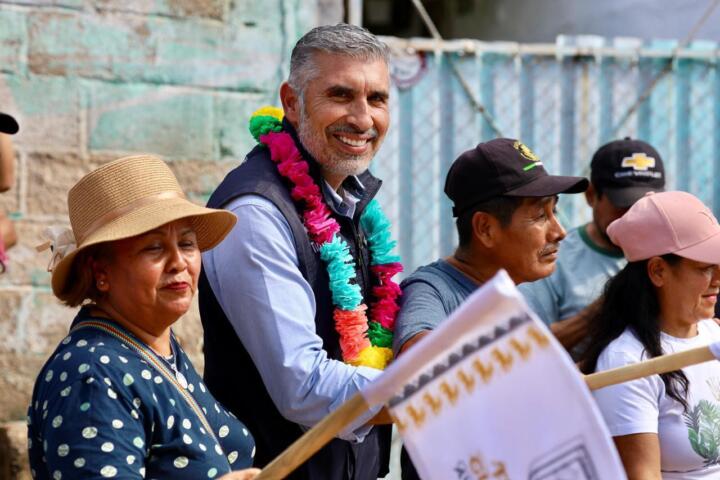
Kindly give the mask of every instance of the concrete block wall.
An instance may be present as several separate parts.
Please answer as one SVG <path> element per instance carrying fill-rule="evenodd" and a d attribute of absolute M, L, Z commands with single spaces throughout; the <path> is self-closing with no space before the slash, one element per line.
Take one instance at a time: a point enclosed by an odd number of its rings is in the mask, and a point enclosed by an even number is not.
<path fill-rule="evenodd" d="M 10 192 L 0 195 L 0 206 L 14 218 L 21 243 L 9 251 L 11 262 L 9 271 L 0 278 L 0 422 L 23 419 L 36 373 L 67 330 L 75 311 L 59 305 L 49 290 L 48 255 L 34 252 L 44 226 L 67 223 L 66 195 L 69 188 L 86 172 L 121 155 L 143 152 L 157 153 L 167 159 L 189 196 L 202 204 L 227 171 L 240 162 L 253 143 L 246 127 L 250 112 L 268 102 L 277 103 L 276 90 L 287 73 L 290 49 L 299 36 L 316 24 L 340 22 L 343 13 L 342 0 L 0 0 L 0 110 L 16 115 L 22 130 L 13 138 L 16 151 L 17 182 Z M 202 368 L 202 337 L 196 306 L 175 328 L 197 367 Z"/>

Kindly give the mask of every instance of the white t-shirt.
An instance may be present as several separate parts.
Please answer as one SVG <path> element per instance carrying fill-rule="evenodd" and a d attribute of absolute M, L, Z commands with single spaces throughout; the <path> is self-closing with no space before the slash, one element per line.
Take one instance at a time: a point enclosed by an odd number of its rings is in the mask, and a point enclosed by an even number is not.
<path fill-rule="evenodd" d="M 720 363 L 713 361 L 688 367 L 683 370 L 690 383 L 687 399 L 688 411 L 684 412 L 681 404 L 667 395 L 661 377 L 656 375 L 608 387 L 595 391 L 594 395 L 612 436 L 619 436 L 638 433 L 657 433 L 660 441 L 662 479 L 720 479 Z M 609 344 L 598 359 L 597 371 L 605 370 L 639 362 L 648 358 L 642 345 L 630 330 L 626 329 L 619 337 Z M 720 327 L 712 320 L 704 320 L 698 323 L 698 335 L 692 338 L 677 338 L 661 333 L 662 352 L 668 354 L 720 341 Z"/>

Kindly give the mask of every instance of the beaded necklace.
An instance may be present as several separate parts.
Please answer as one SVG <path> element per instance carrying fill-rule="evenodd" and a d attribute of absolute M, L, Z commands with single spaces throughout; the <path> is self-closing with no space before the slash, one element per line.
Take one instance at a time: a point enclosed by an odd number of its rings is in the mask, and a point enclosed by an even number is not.
<path fill-rule="evenodd" d="M 302 220 L 311 241 L 319 246 L 320 257 L 327 269 L 334 310 L 333 316 L 344 362 L 349 364 L 383 369 L 392 359 L 392 342 L 395 319 L 399 309 L 397 300 L 401 292 L 399 287 L 391 278 L 402 270 L 400 258 L 392 252 L 397 242 L 391 240 L 390 223 L 376 200 L 370 201 L 360 217 L 360 224 L 366 235 L 370 257 L 370 271 L 375 277 L 375 283 L 371 290 L 372 300 L 369 311 L 363 299 L 359 285 L 351 281 L 355 278 L 355 259 L 351 256 L 346 241 L 339 235 L 340 227 L 325 202 L 318 186 L 309 174 L 309 165 L 298 150 L 292 137 L 282 130 L 282 110 L 275 107 L 263 107 L 255 112 L 250 119 L 250 132 L 256 140 L 269 148 L 271 159 L 277 164 L 278 172 L 291 183 L 291 198 L 302 207 Z"/>

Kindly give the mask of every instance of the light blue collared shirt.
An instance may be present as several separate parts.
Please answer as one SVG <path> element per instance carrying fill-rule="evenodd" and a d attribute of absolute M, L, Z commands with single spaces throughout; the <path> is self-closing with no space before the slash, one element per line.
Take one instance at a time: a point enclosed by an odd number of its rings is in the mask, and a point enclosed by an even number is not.
<path fill-rule="evenodd" d="M 356 367 L 328 358 L 315 327 L 315 298 L 310 285 L 301 274 L 291 229 L 286 219 L 274 204 L 261 196 L 247 195 L 236 198 L 223 207 L 237 215 L 239 221 L 222 243 L 202 255 L 204 268 L 214 294 L 237 334 L 253 360 L 273 401 L 281 414 L 290 421 L 308 427 L 317 423 L 382 373 L 378 370 L 366 367 Z M 352 217 L 359 198 L 343 189 L 340 196 L 327 185 L 323 185 L 337 213 Z M 368 411 L 338 436 L 349 441 L 362 441 L 372 427 L 364 425 L 381 409 L 377 407 Z M 362 184 L 355 178 L 357 187 L 362 189 Z"/>

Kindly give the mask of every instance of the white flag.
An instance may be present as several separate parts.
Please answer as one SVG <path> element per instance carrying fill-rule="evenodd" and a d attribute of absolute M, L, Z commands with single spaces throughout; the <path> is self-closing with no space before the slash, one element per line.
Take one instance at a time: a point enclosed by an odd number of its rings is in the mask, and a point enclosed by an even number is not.
<path fill-rule="evenodd" d="M 389 407 L 419 474 L 423 479 L 442 480 L 600 480 L 622 480 L 626 477 L 608 431 L 581 375 L 569 357 L 547 329 L 532 313 L 506 273 L 502 271 L 474 294 L 435 331 L 409 350 L 387 369 L 384 375 L 363 394 L 370 404 L 390 398 Z"/>

